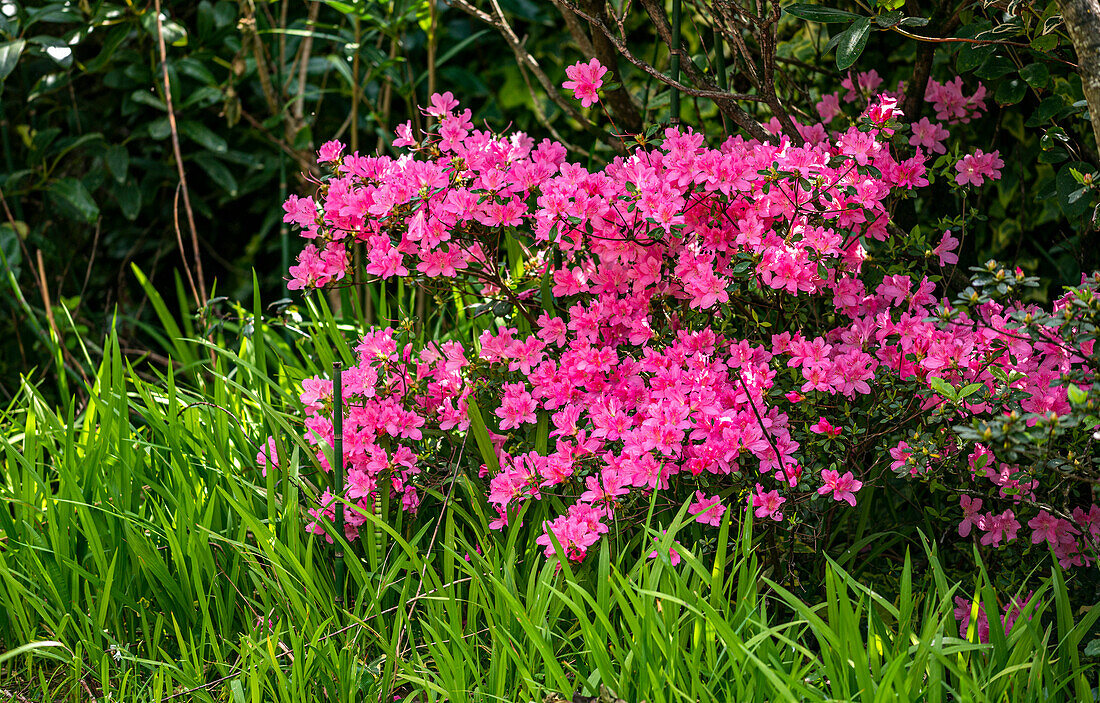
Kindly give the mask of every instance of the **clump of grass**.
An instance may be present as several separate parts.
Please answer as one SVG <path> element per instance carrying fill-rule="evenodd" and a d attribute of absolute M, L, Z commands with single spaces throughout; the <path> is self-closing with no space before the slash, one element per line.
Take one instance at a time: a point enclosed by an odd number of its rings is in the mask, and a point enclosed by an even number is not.
<path fill-rule="evenodd" d="M 533 700 L 610 692 L 627 701 L 973 701 L 1094 700 L 1094 666 L 1080 657 L 1081 642 L 1100 614 L 1094 607 L 1075 622 L 1063 576 L 1054 564 L 1010 633 L 993 632 L 988 644 L 959 636 L 952 600 L 957 594 L 987 603 L 994 622 L 997 598 L 982 567 L 966 590 L 949 580 L 933 544 L 919 548 L 919 571 L 908 556 L 892 593 L 875 592 L 832 561 L 825 570 L 822 602 L 806 602 L 761 572 L 750 522 L 729 511 L 711 546 L 675 546 L 683 562 L 646 558 L 655 539 L 657 554 L 667 554 L 683 527 L 684 511 L 662 530 L 654 523 L 622 545 L 604 541 L 583 567 L 547 560 L 535 539 L 545 506 L 521 514 L 505 534 L 489 531 L 482 488 L 460 472 L 430 495 L 418 520 L 382 506 L 367 518 L 367 544 L 352 546 L 330 533 L 347 557 L 346 582 L 337 583 L 332 545 L 302 530 L 304 497 L 317 495 L 325 480 L 295 421 L 297 382 L 352 354 L 332 313 L 318 300 L 291 341 L 260 320 L 258 305 L 249 335 L 190 341 L 154 290 L 149 292 L 176 365 L 158 374 L 133 368 L 110 337 L 86 389 L 87 405 L 54 407 L 29 383 L 0 418 L 0 501 L 0 690 L 33 700 L 220 701 L 354 701 L 398 697 L 404 701 Z M 263 477 L 255 464 L 256 442 L 274 435 L 280 463 Z"/>

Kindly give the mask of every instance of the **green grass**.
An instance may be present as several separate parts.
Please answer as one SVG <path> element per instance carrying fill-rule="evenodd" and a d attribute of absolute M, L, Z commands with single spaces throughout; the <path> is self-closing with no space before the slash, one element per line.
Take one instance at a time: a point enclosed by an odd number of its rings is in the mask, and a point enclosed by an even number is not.
<path fill-rule="evenodd" d="M 0 690 L 38 700 L 294 702 L 375 700 L 442 701 L 541 701 L 547 693 L 597 695 L 603 687 L 628 701 L 1093 701 L 1096 672 L 1079 651 L 1100 610 L 1073 612 L 1062 575 L 1055 569 L 1036 592 L 1030 612 L 1007 637 L 996 633 L 986 645 L 960 638 L 953 612 L 956 594 L 995 602 L 984 569 L 965 588 L 949 581 L 934 545 L 916 546 L 891 594 L 873 592 L 834 562 L 826 569 L 819 602 L 806 602 L 762 572 L 751 531 L 731 509 L 712 545 L 678 547 L 683 563 L 644 558 L 654 537 L 666 554 L 684 520 L 597 545 L 584 566 L 548 562 L 534 541 L 545 507 L 521 515 L 506 534 L 489 533 L 482 488 L 458 472 L 430 495 L 415 521 L 383 505 L 355 546 L 344 543 L 347 584 L 337 587 L 333 546 L 303 531 L 303 506 L 327 484 L 303 440 L 295 417 L 297 381 L 352 353 L 330 312 L 322 305 L 308 312 L 302 329 L 315 333 L 290 338 L 263 324 L 238 341 L 190 342 L 155 292 L 151 300 L 162 316 L 160 334 L 179 366 L 159 376 L 129 365 L 111 337 L 85 391 L 87 405 L 53 407 L 28 383 L 0 419 L 0 501 Z M 258 446 L 270 433 L 279 441 L 280 467 L 263 478 L 254 463 Z"/>

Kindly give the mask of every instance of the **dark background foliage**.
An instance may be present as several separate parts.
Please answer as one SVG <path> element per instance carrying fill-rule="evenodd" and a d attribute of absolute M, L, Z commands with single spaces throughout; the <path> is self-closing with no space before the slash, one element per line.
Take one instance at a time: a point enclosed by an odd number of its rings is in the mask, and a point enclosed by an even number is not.
<path fill-rule="evenodd" d="M 119 324 L 136 349 L 142 346 L 139 323 L 150 313 L 129 266 L 135 263 L 166 292 L 179 283 L 193 309 L 186 267 L 197 278 L 186 207 L 177 190 L 179 180 L 161 70 L 154 3 L 3 3 L 0 15 L 0 105 L 3 167 L 0 182 L 5 208 L 0 221 L 6 295 L 0 301 L 0 397 L 11 397 L 20 371 L 43 368 L 44 340 L 54 328 L 77 357 L 76 331 L 97 340 L 111 324 Z M 281 222 L 281 202 L 315 173 L 315 145 L 335 136 L 366 152 L 386 148 L 395 123 L 417 117 L 412 107 L 438 86 L 462 95 L 494 124 L 516 111 L 514 73 L 485 47 L 499 40 L 460 12 L 437 13 L 428 2 L 358 3 L 203 2 L 165 2 L 161 23 L 180 148 L 208 296 L 250 297 L 254 268 L 267 301 L 285 296 L 284 272 L 296 249 Z M 521 110 L 514 122 L 521 127 L 529 120 Z"/>

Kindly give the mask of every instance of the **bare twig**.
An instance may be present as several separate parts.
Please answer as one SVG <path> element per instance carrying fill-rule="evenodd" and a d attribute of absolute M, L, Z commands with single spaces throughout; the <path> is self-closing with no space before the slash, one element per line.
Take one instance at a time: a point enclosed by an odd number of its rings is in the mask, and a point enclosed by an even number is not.
<path fill-rule="evenodd" d="M 192 290 L 197 307 L 203 307 L 206 302 L 206 289 L 197 231 L 193 211 L 191 206 L 172 99 L 171 86 L 168 72 L 166 48 L 163 33 L 161 7 L 160 0 L 154 0 L 155 7 L 157 36 L 164 88 L 166 105 L 170 128 L 173 148 L 179 180 L 179 188 L 182 193 L 184 206 L 190 230 L 194 264 L 197 274 L 198 290 L 192 280 Z M 191 274 L 186 255 L 180 238 L 180 252 L 190 280 Z"/>
<path fill-rule="evenodd" d="M 312 33 L 308 33 L 303 40 L 299 56 L 297 92 L 293 109 L 293 114 L 296 122 L 300 124 L 304 116 L 304 95 L 307 82 L 307 71 L 312 49 L 313 38 Z M 321 3 L 314 0 L 310 4 L 307 27 L 311 27 L 315 24 Z"/>
<path fill-rule="evenodd" d="M 99 238 L 101 231 L 102 217 L 97 219 L 94 234 L 93 244 L 85 276 L 79 296 L 78 309 L 80 305 L 83 305 L 85 292 L 86 292 L 95 259 L 97 254 Z"/>
<path fill-rule="evenodd" d="M 52 307 L 52 302 L 47 283 L 43 258 L 41 249 L 36 251 L 37 275 L 39 287 L 48 323 L 55 337 L 55 341 L 67 365 L 77 370 L 86 385 L 90 385 L 82 366 L 76 362 L 68 348 L 64 343 L 60 330 L 56 322 Z"/>
<path fill-rule="evenodd" d="M 913 34 L 896 26 L 889 29 L 905 37 L 920 42 L 937 43 L 965 43 L 979 45 L 997 45 L 1010 46 L 1027 49 L 1031 49 L 1030 44 L 1008 40 L 978 39 L 955 37 L 929 37 Z M 1075 69 L 1079 68 L 1077 64 L 1052 55 L 1045 55 L 1052 60 L 1063 64 Z"/>
<path fill-rule="evenodd" d="M 718 90 L 716 85 L 702 74 L 690 61 L 684 62 L 682 67 L 685 74 L 693 84 L 703 86 L 703 89 L 695 88 L 670 78 L 645 61 L 634 55 L 623 38 L 618 36 L 600 19 L 584 11 L 570 0 L 553 0 L 578 15 L 604 34 L 623 58 L 649 75 L 686 95 L 712 99 L 720 110 L 754 138 L 766 142 L 775 141 L 753 117 L 737 104 L 737 100 L 752 101 L 766 101 L 765 96 L 753 94 L 741 94 Z M 671 30 L 664 16 L 663 6 L 658 8 L 654 0 L 643 0 L 643 5 L 649 11 L 659 34 L 666 44 L 671 45 Z"/>
<path fill-rule="evenodd" d="M 548 96 L 562 111 L 582 125 L 584 129 L 600 136 L 605 136 L 601 130 L 581 113 L 571 102 L 563 97 L 560 91 L 542 69 L 539 63 L 527 50 L 507 20 L 498 3 L 492 0 L 495 16 L 487 13 L 475 7 L 466 0 L 454 0 L 453 5 L 497 30 L 509 45 L 520 65 L 527 68 L 536 79 Z"/>

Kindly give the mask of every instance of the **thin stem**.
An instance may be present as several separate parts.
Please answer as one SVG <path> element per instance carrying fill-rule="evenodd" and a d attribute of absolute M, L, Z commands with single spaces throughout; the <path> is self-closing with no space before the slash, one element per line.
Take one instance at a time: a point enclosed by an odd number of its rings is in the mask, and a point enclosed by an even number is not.
<path fill-rule="evenodd" d="M 198 289 L 196 290 L 194 281 L 191 282 L 192 292 L 198 307 L 204 307 L 206 303 L 206 289 L 196 225 L 190 201 L 174 110 L 170 81 L 167 66 L 166 47 L 163 34 L 160 0 L 154 0 L 155 6 L 157 35 L 164 87 L 166 108 L 169 121 L 173 149 L 179 181 L 179 190 L 182 194 L 184 207 L 190 231 L 194 262 L 197 275 Z M 190 280 L 191 274 L 180 239 L 180 252 Z"/>

